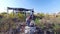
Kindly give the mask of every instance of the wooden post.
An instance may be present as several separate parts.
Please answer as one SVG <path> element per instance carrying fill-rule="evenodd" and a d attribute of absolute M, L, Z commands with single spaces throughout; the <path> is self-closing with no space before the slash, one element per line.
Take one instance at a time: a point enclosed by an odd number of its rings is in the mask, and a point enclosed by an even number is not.
<path fill-rule="evenodd" d="M 32 20 L 34 17 L 34 11 L 32 11 Z"/>
<path fill-rule="evenodd" d="M 7 8 L 7 18 L 8 16 L 8 6 Z"/>
<path fill-rule="evenodd" d="M 25 22 L 26 20 L 26 11 L 24 12 L 25 14 Z"/>
<path fill-rule="evenodd" d="M 14 8 L 13 10 L 13 17 L 14 15 Z"/>

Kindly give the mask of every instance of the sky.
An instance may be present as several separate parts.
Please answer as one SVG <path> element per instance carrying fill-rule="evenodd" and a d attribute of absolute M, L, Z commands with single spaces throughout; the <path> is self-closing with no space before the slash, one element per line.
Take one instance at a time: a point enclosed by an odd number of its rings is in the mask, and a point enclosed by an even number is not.
<path fill-rule="evenodd" d="M 34 9 L 35 12 L 38 13 L 56 13 L 60 11 L 60 0 L 0 0 L 0 13 L 3 12 L 7 12 L 7 7 L 10 7 L 21 8 Z"/>

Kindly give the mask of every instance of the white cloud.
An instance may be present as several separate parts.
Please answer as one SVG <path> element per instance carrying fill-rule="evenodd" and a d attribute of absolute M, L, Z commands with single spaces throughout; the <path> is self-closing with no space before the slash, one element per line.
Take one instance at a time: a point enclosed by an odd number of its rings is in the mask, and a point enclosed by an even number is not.
<path fill-rule="evenodd" d="M 7 12 L 7 9 L 3 7 L 0 7 L 0 13 L 5 12 Z"/>

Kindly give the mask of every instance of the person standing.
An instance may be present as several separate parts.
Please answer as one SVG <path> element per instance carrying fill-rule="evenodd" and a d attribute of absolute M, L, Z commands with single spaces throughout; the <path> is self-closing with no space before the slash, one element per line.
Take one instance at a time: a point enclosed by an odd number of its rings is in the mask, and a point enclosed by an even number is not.
<path fill-rule="evenodd" d="M 31 16 L 29 16 L 26 18 L 26 22 L 27 26 L 30 26 L 31 18 Z"/>

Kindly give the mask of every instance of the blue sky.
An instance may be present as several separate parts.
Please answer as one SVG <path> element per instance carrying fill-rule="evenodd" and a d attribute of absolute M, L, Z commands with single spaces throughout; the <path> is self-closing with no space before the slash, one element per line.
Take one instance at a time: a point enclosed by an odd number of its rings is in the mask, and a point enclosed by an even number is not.
<path fill-rule="evenodd" d="M 18 7 L 23 8 L 34 9 L 36 11 L 34 12 L 40 13 L 38 12 L 47 13 L 55 13 L 60 11 L 60 0 L 0 0 L 0 12 L 4 12 L 5 11 L 6 12 L 7 7 L 16 7 L 20 8 Z"/>

